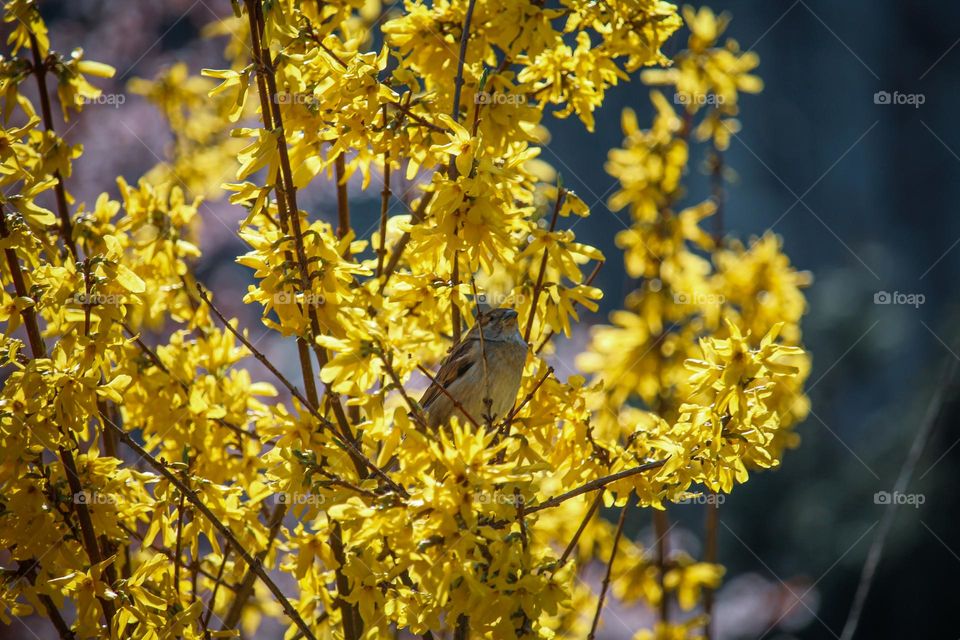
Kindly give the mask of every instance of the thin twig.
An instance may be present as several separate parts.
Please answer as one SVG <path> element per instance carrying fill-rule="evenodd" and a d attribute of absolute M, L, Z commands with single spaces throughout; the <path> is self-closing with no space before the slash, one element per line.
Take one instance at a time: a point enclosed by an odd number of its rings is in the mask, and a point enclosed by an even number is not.
<path fill-rule="evenodd" d="M 182 548 L 182 535 L 184 508 L 184 502 L 185 498 L 182 492 L 179 495 L 176 539 L 174 557 L 174 589 L 178 605 L 180 604 L 180 586 L 179 577 L 182 559 L 181 560 Z"/>
<path fill-rule="evenodd" d="M 422 431 L 426 432 L 427 428 L 427 421 L 422 411 L 422 407 L 411 398 L 403 386 L 398 374 L 389 359 L 382 352 L 378 354 L 386 372 L 406 403 L 412 414 L 416 423 L 420 426 Z"/>
<path fill-rule="evenodd" d="M 455 122 L 459 121 L 459 111 L 462 88 L 464 81 L 464 74 L 465 60 L 468 43 L 470 36 L 470 28 L 476 0 L 469 0 L 462 30 L 460 44 L 457 73 L 455 79 L 455 87 L 451 115 Z"/>
<path fill-rule="evenodd" d="M 527 508 L 527 514 L 554 507 L 572 498 L 604 487 L 619 480 L 653 469 L 659 468 L 665 464 L 667 460 L 661 460 L 648 463 L 590 481 L 581 486 L 555 497 L 551 498 L 540 504 Z"/>
<path fill-rule="evenodd" d="M 725 199 L 724 178 L 723 174 L 724 170 L 724 157 L 722 151 L 713 148 L 711 162 L 711 174 L 712 197 L 715 203 L 716 209 L 714 215 L 714 244 L 719 247 L 723 239 L 724 229 L 724 211 Z"/>
<path fill-rule="evenodd" d="M 613 541 L 613 544 L 602 585 L 590 632 L 587 637 L 587 640 L 594 640 L 609 586 L 614 562 L 618 552 L 619 544 L 623 532 L 628 505 L 624 505 L 621 509 L 618 523 Z"/>
<path fill-rule="evenodd" d="M 62 640 L 75 640 L 76 637 L 49 595 L 41 593 L 37 596 L 61 639 Z M 39 563 L 33 559 L 19 561 L 19 570 L 24 575 L 32 586 L 35 586 L 36 578 L 36 574 L 39 567 Z"/>
<path fill-rule="evenodd" d="M 923 422 L 914 439 L 894 485 L 893 494 L 903 493 L 909 484 L 922 453 L 935 425 L 939 423 L 947 401 L 953 398 L 952 388 L 956 382 L 960 361 L 954 356 L 949 361 L 942 376 L 941 381 L 928 405 Z M 852 640 L 854 636 L 878 566 L 882 557 L 885 542 L 892 526 L 896 509 L 896 501 L 891 500 L 886 507 L 880 526 L 868 552 L 850 611 L 841 634 L 841 640 Z"/>
<path fill-rule="evenodd" d="M 487 428 L 491 427 L 492 418 L 491 414 L 492 406 L 492 400 L 490 397 L 490 392 L 488 374 L 488 364 L 485 346 L 485 338 L 483 332 L 481 313 L 479 307 L 479 298 L 477 290 L 475 277 L 471 277 L 471 283 L 475 308 L 476 319 L 481 351 L 482 374 L 483 396 L 482 400 L 486 411 L 486 415 L 482 416 L 487 424 Z"/>
<path fill-rule="evenodd" d="M 529 343 L 533 322 L 536 315 L 536 310 L 539 297 L 542 289 L 549 253 L 549 237 L 545 244 L 540 264 L 539 272 L 535 286 L 533 291 L 530 312 L 524 334 L 524 340 Z M 566 190 L 558 184 L 557 198 L 553 212 L 551 222 L 547 233 L 548 238 L 555 230 L 561 208 L 566 195 Z"/>
<path fill-rule="evenodd" d="M 379 291 L 382 294 L 394 272 L 405 249 L 409 241 L 411 236 L 409 231 L 405 231 L 397 243 L 384 270 L 383 279 L 380 285 Z M 423 221 L 425 217 L 425 211 L 434 195 L 433 191 L 422 196 L 416 210 L 411 210 L 411 216 L 414 222 L 418 223 Z"/>
<path fill-rule="evenodd" d="M 380 245 L 377 251 L 377 260 L 376 277 L 379 279 L 383 271 L 384 262 L 386 254 L 386 239 L 387 231 L 388 211 L 391 195 L 390 180 L 391 182 L 391 164 L 389 148 L 384 153 L 383 188 L 381 192 L 380 235 Z M 386 105 L 384 105 L 383 111 L 384 123 L 386 127 L 387 115 Z"/>
<path fill-rule="evenodd" d="M 598 262 L 583 285 L 588 287 L 593 283 L 603 265 L 603 262 Z M 546 335 L 538 346 L 534 350 L 534 355 L 538 355 L 541 351 L 549 342 L 555 334 L 555 331 L 550 330 Z M 575 299 L 571 306 L 572 309 L 575 309 L 578 303 Z"/>
<path fill-rule="evenodd" d="M 586 528 L 589 522 L 598 509 L 603 497 L 603 491 L 597 493 L 592 502 L 590 507 L 581 522 L 576 532 L 562 554 L 556 567 L 560 568 L 565 565 L 576 546 L 583 532 Z"/>
<path fill-rule="evenodd" d="M 661 595 L 658 611 L 658 622 L 665 624 L 669 624 L 669 600 L 665 584 L 666 570 L 668 559 L 668 535 L 670 528 L 667 515 L 665 510 L 654 510 L 653 515 L 654 528 L 657 539 L 656 544 L 657 552 L 656 557 L 657 577 Z"/>
<path fill-rule="evenodd" d="M 223 621 L 222 629 L 234 629 L 239 622 L 246 602 L 252 594 L 256 577 L 253 572 L 247 571 L 237 588 L 235 597 Z M 255 555 L 258 562 L 263 562 L 272 547 L 274 541 L 279 534 L 282 523 L 288 506 L 284 503 L 277 503 L 270 520 L 270 527 L 266 546 Z"/>
<path fill-rule="evenodd" d="M 337 199 L 338 223 L 336 234 L 338 239 L 342 239 L 347 236 L 351 229 L 349 203 L 345 172 L 345 160 L 344 153 L 341 152 L 335 159 L 335 172 Z M 350 259 L 350 251 L 348 247 L 343 258 Z"/>
<path fill-rule="evenodd" d="M 451 275 L 451 333 L 453 344 L 459 343 L 461 339 L 462 329 L 461 313 L 457 301 L 459 285 L 459 250 L 455 249 L 453 255 L 453 265 Z M 456 229 L 454 233 L 456 236 Z"/>
<path fill-rule="evenodd" d="M 441 385 L 431 373 L 421 365 L 417 364 L 417 368 L 445 395 L 460 412 L 463 415 L 477 428 L 481 428 L 481 424 L 472 416 L 468 413 L 460 402 L 454 397 L 450 393 L 443 385 Z"/>
<path fill-rule="evenodd" d="M 34 305 L 24 305 L 20 312 L 26 331 L 29 345 L 34 358 L 41 358 L 46 356 L 46 347 L 40 329 Z M 25 298 L 29 297 L 19 260 L 13 247 L 7 246 L 4 250 L 5 259 L 12 278 L 17 298 Z M 6 213 L 0 204 L 0 235 L 5 241 L 9 236 L 9 231 L 6 222 Z"/>
<path fill-rule="evenodd" d="M 216 604 L 216 599 L 223 575 L 231 549 L 228 545 L 223 551 L 223 555 L 215 580 L 213 589 L 207 605 L 207 610 L 203 620 L 203 624 L 204 630 L 208 628 L 210 619 L 214 612 Z"/>
<path fill-rule="evenodd" d="M 46 81 L 47 66 L 41 55 L 38 41 L 35 35 L 31 32 L 29 36 L 33 58 L 33 71 L 37 81 L 44 127 L 47 132 L 55 133 L 52 115 L 51 104 Z M 68 207 L 63 177 L 59 169 L 55 169 L 53 173 L 56 181 L 54 187 L 61 232 L 61 237 L 65 246 L 70 250 L 74 260 L 80 259 L 77 248 L 73 240 L 73 229 Z"/>
<path fill-rule="evenodd" d="M 547 370 L 544 374 L 531 390 L 526 395 L 523 399 L 510 413 L 507 417 L 506 422 L 508 428 L 512 421 L 529 402 L 544 383 L 554 372 L 554 368 L 552 366 L 548 366 Z"/>
<path fill-rule="evenodd" d="M 705 518 L 705 543 L 704 562 L 713 564 L 717 562 L 718 554 L 719 503 L 716 499 L 707 504 Z M 712 640 L 714 627 L 713 614 L 713 607 L 715 598 L 714 589 L 705 588 L 703 597 L 704 605 L 704 614 L 706 618 L 704 629 L 705 640 Z M 709 495 L 716 496 L 715 492 Z"/>
<path fill-rule="evenodd" d="M 469 0 L 461 34 L 457 73 L 455 79 L 455 87 L 451 115 L 455 123 L 459 121 L 460 102 L 464 77 L 465 58 L 470 35 L 470 28 L 476 0 Z M 452 286 L 451 322 L 452 326 L 452 337 L 454 344 L 459 343 L 461 336 L 461 312 L 456 300 L 456 295 L 459 283 L 459 250 L 454 250 L 451 276 Z M 455 158 L 451 157 L 448 170 L 449 176 L 453 179 L 458 178 L 458 170 L 455 162 Z"/>

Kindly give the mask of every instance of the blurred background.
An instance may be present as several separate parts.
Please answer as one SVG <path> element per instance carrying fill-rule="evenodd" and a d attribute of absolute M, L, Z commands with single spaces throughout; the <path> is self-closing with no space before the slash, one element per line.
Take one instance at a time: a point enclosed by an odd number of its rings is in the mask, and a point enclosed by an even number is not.
<path fill-rule="evenodd" d="M 717 604 L 717 631 L 720 638 L 840 638 L 869 550 L 885 528 L 878 492 L 892 492 L 909 450 L 926 423 L 932 422 L 931 435 L 903 492 L 913 502 L 892 507 L 892 523 L 855 638 L 957 638 L 955 591 L 948 587 L 960 569 L 959 498 L 952 490 L 960 463 L 957 386 L 947 380 L 947 366 L 960 359 L 960 335 L 957 278 L 960 261 L 960 134 L 953 97 L 960 84 L 960 4 L 934 1 L 860 0 L 714 0 L 708 6 L 734 15 L 727 35 L 760 54 L 764 93 L 741 96 L 743 128 L 724 157 L 739 177 L 727 192 L 726 228 L 744 241 L 771 228 L 782 236 L 793 265 L 813 273 L 804 341 L 815 358 L 809 384 L 813 412 L 800 428 L 801 448 L 786 454 L 783 466 L 738 488 L 720 508 L 720 559 L 728 571 Z M 154 107 L 125 89 L 132 77 L 150 78 L 163 67 L 183 60 L 192 72 L 220 65 L 223 40 L 201 40 L 201 29 L 231 12 L 227 0 L 167 0 L 161 3 L 96 0 L 42 1 L 55 49 L 83 46 L 87 58 L 114 65 L 118 76 L 98 85 L 124 98 L 123 103 L 94 105 L 62 129 L 71 143 L 83 143 L 86 152 L 68 186 L 78 199 L 91 204 L 102 190 L 117 198 L 116 175 L 134 182 L 161 158 L 172 137 Z M 599 313 L 585 317 L 571 343 L 559 349 L 559 363 L 573 369 L 572 355 L 584 344 L 589 326 L 620 305 L 627 284 L 613 239 L 628 218 L 605 207 L 615 181 L 603 169 L 607 149 L 621 144 L 620 111 L 629 105 L 649 123 L 648 89 L 636 81 L 613 89 L 598 115 L 595 135 L 587 133 L 578 120 L 544 120 L 554 136 L 542 156 L 564 174 L 564 179 L 594 210 L 590 222 L 575 228 L 580 240 L 601 248 L 610 260 L 596 283 L 608 293 Z M 251 273 L 232 261 L 243 248 L 233 234 L 244 213 L 221 200 L 204 208 L 199 277 L 218 293 L 221 306 L 258 335 L 260 311 L 241 304 Z M 699 555 L 704 506 L 684 505 L 670 511 L 680 524 L 671 531 L 671 546 Z M 610 604 L 601 638 L 628 638 L 651 617 Z M 300 206 L 334 219 L 334 191 L 321 185 L 306 192 Z M 358 230 L 375 222 L 380 188 L 372 184 L 367 201 L 358 195 L 352 205 Z M 626 534 L 653 539 L 648 513 L 637 513 Z M 691 175 L 691 201 L 708 196 L 707 178 Z M 260 345 L 279 362 L 292 346 L 265 340 Z M 32 637 L 15 621 L 0 638 Z M 685 32 L 674 37 L 665 50 L 669 56 L 684 46 Z M 47 622 L 30 624 L 37 637 L 54 637 Z"/>

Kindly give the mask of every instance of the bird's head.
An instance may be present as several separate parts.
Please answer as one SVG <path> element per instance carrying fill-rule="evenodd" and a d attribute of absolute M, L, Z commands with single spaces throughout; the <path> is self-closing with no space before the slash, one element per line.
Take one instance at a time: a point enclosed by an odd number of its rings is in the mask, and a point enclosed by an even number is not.
<path fill-rule="evenodd" d="M 493 309 L 480 315 L 473 331 L 476 332 L 476 326 L 482 327 L 483 335 L 483 339 L 492 341 L 512 339 L 519 334 L 518 319 L 518 313 L 513 309 L 505 307 Z"/>

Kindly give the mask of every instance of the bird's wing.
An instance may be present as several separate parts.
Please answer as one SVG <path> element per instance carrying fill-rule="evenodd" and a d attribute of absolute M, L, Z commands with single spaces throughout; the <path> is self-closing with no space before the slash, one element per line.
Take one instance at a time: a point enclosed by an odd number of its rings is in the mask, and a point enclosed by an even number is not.
<path fill-rule="evenodd" d="M 441 387 L 446 390 L 454 381 L 458 379 L 472 366 L 480 360 L 474 352 L 480 348 L 479 341 L 469 336 L 453 348 L 442 364 L 433 382 L 424 393 L 420 400 L 420 406 L 427 410 L 430 404 L 438 397 L 442 395 Z"/>

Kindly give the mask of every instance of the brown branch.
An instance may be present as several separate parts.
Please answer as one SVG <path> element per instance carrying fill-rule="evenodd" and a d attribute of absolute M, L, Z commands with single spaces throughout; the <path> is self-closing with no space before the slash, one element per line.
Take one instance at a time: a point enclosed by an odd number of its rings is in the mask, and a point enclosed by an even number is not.
<path fill-rule="evenodd" d="M 459 122 L 459 111 L 462 88 L 464 81 L 464 72 L 466 52 L 470 35 L 470 28 L 476 0 L 469 0 L 462 30 L 460 44 L 457 73 L 455 79 L 455 88 L 451 113 L 452 118 L 455 122 Z"/>
<path fill-rule="evenodd" d="M 469 640 L 470 628 L 469 617 L 463 614 L 460 614 L 457 619 L 453 637 L 454 640 Z"/>
<path fill-rule="evenodd" d="M 546 242 L 545 244 L 540 264 L 539 272 L 533 292 L 531 306 L 524 335 L 524 340 L 529 343 L 533 323 L 536 313 L 536 307 L 542 289 L 548 258 L 548 251 L 549 247 Z M 566 195 L 566 190 L 558 184 L 558 188 L 557 197 L 550 225 L 548 232 L 548 236 L 554 232 L 562 205 Z"/>
<path fill-rule="evenodd" d="M 415 421 L 424 433 L 428 430 L 426 419 L 422 411 L 422 407 L 411 398 L 403 386 L 399 377 L 391 363 L 383 352 L 378 354 L 390 379 L 401 395 L 414 417 Z"/>
<path fill-rule="evenodd" d="M 714 215 L 714 242 L 718 247 L 722 243 L 724 231 L 724 207 L 725 201 L 724 178 L 723 174 L 724 170 L 724 160 L 723 153 L 717 149 L 713 149 L 710 164 L 711 174 L 712 195 L 716 208 Z"/>
<path fill-rule="evenodd" d="M 388 211 L 391 195 L 390 182 L 391 178 L 390 153 L 388 148 L 384 153 L 383 188 L 381 194 L 380 231 L 380 245 L 377 251 L 377 260 L 376 277 L 379 279 L 383 271 L 384 261 L 386 253 L 386 237 L 387 231 Z M 383 110 L 384 120 L 384 125 L 386 126 L 387 113 L 385 105 Z"/>
<path fill-rule="evenodd" d="M 626 515 L 628 508 L 625 504 L 621 509 L 617 527 L 613 541 L 613 544 L 602 585 L 590 632 L 587 637 L 587 640 L 594 640 L 605 601 L 605 597 L 609 587 L 614 562 L 618 552 L 619 542 L 622 536 Z"/>
<path fill-rule="evenodd" d="M 453 344 L 460 343 L 462 332 L 462 324 L 460 308 L 456 301 L 459 284 L 459 250 L 454 250 L 453 259 L 453 266 L 451 276 L 451 332 Z M 454 235 L 457 234 L 455 229 Z"/>
<path fill-rule="evenodd" d="M 34 358 L 42 358 L 46 356 L 46 347 L 39 328 L 39 324 L 34 305 L 28 305 L 20 311 L 26 331 L 29 344 Z M 17 296 L 21 298 L 29 297 L 20 264 L 14 248 L 6 246 L 4 253 Z M 9 231 L 6 222 L 6 213 L 0 204 L 0 237 L 6 240 L 9 236 Z"/>
<path fill-rule="evenodd" d="M 184 495 L 181 491 L 178 502 L 178 509 L 177 526 L 174 559 L 174 589 L 178 605 L 180 604 L 180 588 L 179 577 L 182 560 L 181 556 L 182 552 L 182 530 L 184 510 Z"/>
<path fill-rule="evenodd" d="M 44 127 L 47 132 L 55 133 L 52 114 L 50 99 L 45 80 L 47 69 L 46 61 L 42 59 L 38 41 L 32 31 L 29 36 L 33 58 L 33 71 L 37 81 Z M 79 259 L 77 248 L 73 240 L 73 229 L 68 207 L 64 183 L 60 170 L 56 169 L 53 173 L 56 181 L 54 186 L 62 239 L 65 245 L 70 251 L 75 261 Z"/>
<path fill-rule="evenodd" d="M 431 130 L 440 133 L 449 134 L 453 133 L 449 129 L 445 128 L 429 121 L 412 111 L 411 107 L 398 102 L 392 102 L 388 101 L 387 104 L 396 108 L 417 123 Z"/>
<path fill-rule="evenodd" d="M 58 452 L 74 499 L 74 508 L 81 530 L 81 541 L 92 565 L 99 564 L 102 560 L 102 555 L 87 504 L 78 500 L 82 492 L 82 486 L 79 479 L 79 474 L 71 450 L 61 445 Z M 32 353 L 34 359 L 46 358 L 46 347 L 41 335 L 36 313 L 32 305 L 21 311 Z M 7 247 L 4 252 L 18 298 L 28 296 L 20 263 L 13 248 Z M 97 597 L 101 604 L 108 627 L 112 624 L 112 619 L 116 609 L 113 602 L 103 597 Z M 0 206 L 0 236 L 5 239 L 9 237 L 9 232 L 6 224 L 5 213 Z"/>
<path fill-rule="evenodd" d="M 216 604 L 216 598 L 222 579 L 229 555 L 231 549 L 228 545 L 223 551 L 223 555 L 214 584 L 208 603 L 206 613 L 202 621 L 203 628 L 208 629 L 210 619 L 214 612 Z"/>
<path fill-rule="evenodd" d="M 598 509 L 603 497 L 603 492 L 598 492 L 592 501 L 591 505 L 570 542 L 568 544 L 560 558 L 557 565 L 558 569 L 565 565 L 576 546 L 583 532 L 586 528 L 589 522 Z"/>
<path fill-rule="evenodd" d="M 143 536 L 123 523 L 118 521 L 117 526 L 130 536 L 140 542 L 142 547 L 161 554 L 168 558 L 172 563 L 174 559 L 173 552 L 166 548 L 158 546 L 154 543 L 146 547 L 142 546 L 143 540 Z M 221 580 L 201 567 L 197 568 L 201 575 L 211 580 Z M 232 586 L 228 584 L 224 584 L 226 588 L 233 590 Z M 196 562 L 191 564 L 197 564 Z"/>
<path fill-rule="evenodd" d="M 274 185 L 282 220 L 285 216 L 292 231 L 301 282 L 301 291 L 310 291 L 311 281 L 303 234 L 300 224 L 295 185 L 293 179 L 276 80 L 275 68 L 269 45 L 264 42 L 265 24 L 263 13 L 262 0 L 246 0 L 252 40 L 255 48 L 254 52 L 258 75 L 262 76 L 268 94 L 266 104 L 272 113 L 272 118 L 263 120 L 277 136 L 277 145 L 280 161 L 280 180 Z M 327 362 L 326 352 L 312 341 L 298 336 L 298 351 L 307 395 L 315 408 L 320 406 L 315 379 L 306 349 L 307 341 L 311 344 L 321 369 Z M 340 403 L 339 397 L 329 394 L 339 428 L 343 437 L 355 444 L 346 416 Z M 314 305 L 305 305 L 313 336 L 321 335 L 321 324 Z M 343 217 L 346 204 L 344 185 L 340 185 L 338 180 L 338 215 Z M 352 453 L 351 457 L 360 475 L 364 475 L 364 464 L 361 458 Z M 282 200 L 286 205 L 286 217 L 280 204 Z M 259 43 L 259 56 L 255 51 Z M 346 211 L 347 223 L 350 214 Z M 264 95 L 261 95 L 262 108 Z"/>
<path fill-rule="evenodd" d="M 482 401 L 487 415 L 483 416 L 488 428 L 491 428 L 492 416 L 490 415 L 492 410 L 492 400 L 489 396 L 488 365 L 485 344 L 485 339 L 481 322 L 481 313 L 479 307 L 479 297 L 477 290 L 475 277 L 471 276 L 471 284 L 473 295 L 481 354 L 483 395 Z"/>
<path fill-rule="evenodd" d="M 513 420 L 532 398 L 548 378 L 554 371 L 553 367 L 548 367 L 546 372 L 519 404 L 513 408 L 504 421 L 498 437 L 502 441 L 510 436 L 511 429 Z M 498 464 L 503 463 L 506 453 L 506 449 L 501 449 L 496 458 Z"/>
<path fill-rule="evenodd" d="M 549 377 L 554 373 L 554 368 L 549 366 L 546 372 L 519 404 L 512 410 L 505 421 L 508 429 L 513 420 L 532 398 Z"/>
<path fill-rule="evenodd" d="M 551 498 L 540 504 L 527 508 L 527 514 L 554 507 L 572 498 L 604 487 L 609 484 L 640 473 L 663 466 L 667 460 L 661 460 L 648 463 L 590 481 L 581 486 L 555 497 Z"/>
<path fill-rule="evenodd" d="M 351 229 L 350 213 L 347 186 L 345 179 L 345 160 L 344 153 L 342 152 L 335 158 L 335 173 L 337 197 L 338 225 L 336 232 L 338 239 L 341 239 L 348 235 Z M 344 256 L 345 259 L 350 259 L 349 246 Z"/>
<path fill-rule="evenodd" d="M 217 530 L 255 573 L 276 598 L 287 615 L 310 640 L 317 640 L 303 619 L 266 571 L 261 562 L 246 550 L 227 525 L 222 522 L 191 489 L 170 470 L 165 462 L 158 460 L 132 439 L 127 432 L 110 421 L 109 426 L 114 429 L 121 441 L 129 447 L 182 493 L 190 502 Z"/>
<path fill-rule="evenodd" d="M 43 606 L 51 622 L 55 628 L 61 640 L 75 640 L 76 637 L 49 595 L 38 592 L 37 597 Z M 25 576 L 31 585 L 35 587 L 37 571 L 39 567 L 39 563 L 33 559 L 19 561 L 18 572 Z"/>
<path fill-rule="evenodd" d="M 469 0 L 461 35 L 457 73 L 455 79 L 455 88 L 451 116 L 455 122 L 459 122 L 459 114 L 460 102 L 464 77 L 465 58 L 470 34 L 470 27 L 476 0 Z M 459 252 L 455 249 L 453 257 L 453 263 L 451 277 L 453 295 L 451 309 L 452 337 L 454 344 L 460 342 L 462 327 L 460 307 L 456 304 L 456 293 L 459 283 Z M 451 158 L 448 170 L 449 176 L 453 179 L 458 178 L 458 170 L 455 162 L 455 158 Z"/>
<path fill-rule="evenodd" d="M 76 637 L 64 619 L 50 596 L 46 594 L 38 594 L 37 597 L 42 604 L 55 629 L 62 640 L 75 640 Z"/>
<path fill-rule="evenodd" d="M 236 590 L 235 597 L 223 621 L 222 629 L 234 629 L 239 622 L 246 602 L 252 595 L 256 576 L 252 571 L 247 571 Z M 283 519 L 287 511 L 287 505 L 283 503 L 277 503 L 270 519 L 270 526 L 266 546 L 256 554 L 257 561 L 261 563 L 265 559 L 280 531 Z"/>
<path fill-rule="evenodd" d="M 707 503 L 705 518 L 705 543 L 704 562 L 713 564 L 717 562 L 718 554 L 718 539 L 719 505 L 717 499 Z M 713 619 L 714 589 L 704 588 L 704 613 L 706 617 L 704 628 L 704 635 L 707 640 L 713 639 Z M 716 495 L 714 492 L 709 495 Z"/>
<path fill-rule="evenodd" d="M 86 503 L 78 499 L 83 490 L 79 478 L 78 470 L 71 450 L 64 446 L 59 446 L 59 453 L 73 498 L 75 510 L 81 531 L 81 540 L 92 565 L 101 563 L 103 559 L 97 539 L 92 518 Z M 116 608 L 113 601 L 98 595 L 109 629 L 112 625 L 112 619 L 116 612 Z"/>
<path fill-rule="evenodd" d="M 550 330 L 542 341 L 534 350 L 534 355 L 538 355 L 555 334 L 554 330 Z M 603 265 L 603 262 L 598 262 L 585 282 L 584 285 L 589 286 L 593 283 Z M 572 308 L 576 309 L 577 303 L 576 299 L 572 304 Z"/>
<path fill-rule="evenodd" d="M 665 581 L 668 558 L 668 541 L 667 537 L 670 529 L 667 515 L 665 510 L 654 510 L 653 515 L 654 529 L 657 536 L 656 546 L 657 550 L 656 561 L 658 572 L 658 582 L 661 593 L 661 598 L 658 610 L 658 621 L 665 624 L 669 623 L 669 600 L 666 589 Z"/>
<path fill-rule="evenodd" d="M 380 293 L 382 293 L 394 272 L 404 251 L 410 239 L 410 231 L 404 232 L 394 249 L 384 271 L 384 277 L 380 287 Z M 421 199 L 416 210 L 412 210 L 411 214 L 413 221 L 418 223 L 423 221 L 425 217 L 425 212 L 427 207 L 434 196 L 434 192 L 428 192 Z"/>

